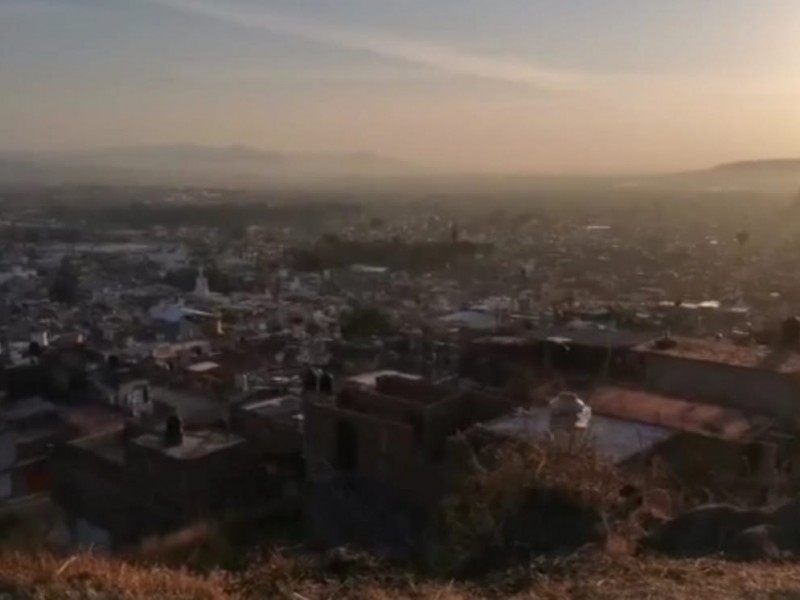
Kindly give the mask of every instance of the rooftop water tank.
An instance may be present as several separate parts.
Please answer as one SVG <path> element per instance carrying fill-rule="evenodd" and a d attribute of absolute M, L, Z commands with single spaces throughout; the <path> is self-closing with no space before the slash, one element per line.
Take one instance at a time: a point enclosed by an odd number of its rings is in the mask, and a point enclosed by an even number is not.
<path fill-rule="evenodd" d="M 551 431 L 576 430 L 584 430 L 588 428 L 591 420 L 592 412 L 590 407 L 578 397 L 575 393 L 567 391 L 563 391 L 550 401 L 549 406 L 549 413 L 550 427 Z"/>

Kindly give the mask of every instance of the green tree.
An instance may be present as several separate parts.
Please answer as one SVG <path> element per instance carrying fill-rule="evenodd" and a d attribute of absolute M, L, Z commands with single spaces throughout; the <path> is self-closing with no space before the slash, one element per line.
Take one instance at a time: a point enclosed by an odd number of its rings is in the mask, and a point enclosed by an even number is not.
<path fill-rule="evenodd" d="M 353 311 L 343 318 L 342 325 L 342 333 L 345 338 L 361 338 L 384 334 L 388 333 L 392 331 L 392 320 L 389 314 L 382 310 L 376 307 L 366 306 L 368 307 L 356 307 Z"/>

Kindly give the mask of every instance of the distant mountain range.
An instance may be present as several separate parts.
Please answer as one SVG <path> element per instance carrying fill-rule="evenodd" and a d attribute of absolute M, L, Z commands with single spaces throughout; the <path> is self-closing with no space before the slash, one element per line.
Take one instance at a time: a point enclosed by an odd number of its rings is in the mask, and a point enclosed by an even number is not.
<path fill-rule="evenodd" d="M 327 171 L 366 169 L 396 169 L 402 164 L 397 160 L 365 152 L 333 154 L 290 154 L 241 146 L 211 147 L 196 145 L 166 145 L 155 146 L 108 148 L 63 155 L 59 158 L 90 165 L 148 169 L 203 170 L 207 169 L 234 170 L 245 172 L 266 169 L 305 169 Z"/>
<path fill-rule="evenodd" d="M 331 154 L 289 154 L 240 146 L 212 147 L 185 144 L 177 145 L 119 147 L 59 153 L 0 152 L 0 183 L 124 183 L 194 185 L 261 185 L 278 182 L 288 182 L 330 178 L 400 174 L 410 168 L 402 161 L 366 152 Z"/>
<path fill-rule="evenodd" d="M 778 192 L 797 191 L 800 187 L 800 159 L 766 159 L 725 163 L 705 170 L 673 174 L 656 178 L 655 181 L 664 184 L 673 184 L 711 192 L 718 191 L 746 191 L 751 190 L 769 192 Z"/>
<path fill-rule="evenodd" d="M 277 185 L 315 185 L 413 181 L 416 185 L 436 184 L 443 188 L 486 187 L 503 184 L 522 189 L 527 186 L 558 185 L 579 181 L 591 186 L 612 184 L 616 187 L 669 188 L 714 191 L 736 190 L 785 191 L 800 189 L 800 159 L 759 160 L 727 163 L 705 170 L 633 177 L 577 177 L 524 174 L 511 175 L 437 174 L 400 160 L 366 152 L 319 154 L 292 154 L 240 146 L 217 147 L 184 144 L 109 148 L 58 153 L 0 152 L 0 184 L 112 184 L 242 186 L 253 187 Z"/>
<path fill-rule="evenodd" d="M 723 164 L 711 169 L 711 172 L 724 173 L 751 174 L 783 175 L 786 174 L 797 175 L 800 171 L 800 159 L 770 159 L 768 160 L 760 160 L 733 162 Z"/>
<path fill-rule="evenodd" d="M 796 192 L 800 189 L 800 159 L 772 159 L 730 163 L 724 164 L 712 169 L 710 175 L 725 180 L 732 181 L 734 185 L 747 186 L 759 189 L 774 189 L 783 190 L 787 187 Z"/>

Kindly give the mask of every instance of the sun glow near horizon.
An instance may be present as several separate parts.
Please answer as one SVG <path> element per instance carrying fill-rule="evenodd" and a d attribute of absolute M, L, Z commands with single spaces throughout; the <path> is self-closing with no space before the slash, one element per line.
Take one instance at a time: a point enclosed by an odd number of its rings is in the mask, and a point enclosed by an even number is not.
<path fill-rule="evenodd" d="M 796 32 L 800 29 L 800 6 L 790 0 L 677 2 L 671 3 L 579 0 L 567 7 L 539 0 L 486 2 L 445 0 L 433 6 L 418 0 L 378 7 L 363 0 L 344 0 L 334 7 L 318 0 L 303 5 L 247 0 L 139 0 L 114 7 L 92 0 L 0 0 L 0 69 L 7 92 L 0 108 L 0 138 L 4 147 L 46 150 L 111 145 L 192 142 L 217 145 L 242 144 L 293 152 L 345 152 L 366 150 L 428 165 L 496 171 L 628 171 L 691 168 L 735 159 L 800 155 L 800 53 L 795 51 Z"/>

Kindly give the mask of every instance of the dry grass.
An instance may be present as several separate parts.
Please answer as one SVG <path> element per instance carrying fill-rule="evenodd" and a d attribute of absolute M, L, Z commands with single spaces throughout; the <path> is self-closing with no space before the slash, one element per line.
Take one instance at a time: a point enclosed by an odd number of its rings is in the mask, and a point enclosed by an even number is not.
<path fill-rule="evenodd" d="M 736 564 L 712 560 L 686 561 L 645 558 L 600 556 L 581 566 L 581 570 L 573 577 L 540 583 L 531 590 L 539 597 L 553 600 L 572 599 L 624 600 L 669 599 L 725 600 L 732 599 L 750 599 L 781 600 L 800 599 L 800 567 L 792 565 Z"/>
<path fill-rule="evenodd" d="M 632 481 L 625 479 L 614 466 L 599 460 L 590 452 L 579 448 L 575 451 L 565 451 L 563 447 L 550 443 L 536 444 L 505 444 L 501 446 L 489 446 L 482 451 L 480 461 L 489 467 L 478 469 L 461 487 L 443 503 L 442 517 L 447 540 L 444 553 L 453 567 L 484 549 L 487 543 L 502 544 L 503 521 L 520 510 L 535 491 L 557 495 L 559 501 L 575 506 L 589 507 L 604 515 L 612 516 L 620 511 L 624 502 L 619 492 Z M 628 528 L 626 536 L 634 535 L 628 524 L 617 523 L 618 530 Z"/>
<path fill-rule="evenodd" d="M 181 570 L 139 565 L 87 555 L 66 559 L 46 554 L 33 555 L 0 553 L 0 597 L 50 599 L 76 598 L 111 599 L 241 599 L 272 598 L 296 600 L 339 599 L 388 600 L 418 600 L 436 598 L 441 600 L 512 599 L 540 598 L 544 600 L 612 600 L 683 599 L 722 600 L 734 599 L 800 600 L 800 566 L 786 565 L 734 564 L 710 560 L 696 561 L 677 561 L 652 558 L 612 557 L 602 553 L 593 553 L 571 559 L 547 572 L 530 569 L 524 574 L 510 574 L 480 585 L 419 579 L 410 573 L 367 571 L 356 573 L 345 579 L 334 578 L 314 568 L 311 562 L 301 559 L 297 561 L 284 555 L 270 556 L 238 575 L 218 573 L 201 576 Z"/>
<path fill-rule="evenodd" d="M 167 540 L 168 551 L 151 554 L 148 563 L 137 557 L 111 559 L 89 554 L 65 557 L 38 550 L 0 551 L 0 598 L 72 599 L 202 599 L 375 600 L 475 600 L 479 599 L 608 600 L 686 599 L 701 600 L 733 599 L 800 600 L 800 566 L 771 564 L 736 564 L 715 560 L 685 561 L 633 556 L 634 540 L 640 533 L 629 515 L 615 524 L 610 541 L 603 547 L 586 547 L 566 557 L 551 558 L 482 576 L 479 581 L 451 581 L 439 571 L 435 577 L 408 567 L 384 564 L 364 554 L 347 554 L 344 564 L 292 550 L 276 551 L 249 559 L 239 555 L 243 567 L 229 572 L 206 566 L 226 564 L 218 558 L 236 550 L 226 545 L 219 546 L 214 533 L 199 527 Z M 447 515 L 460 543 L 474 542 L 497 525 L 497 519 L 518 505 L 526 490 L 542 487 L 561 491 L 575 501 L 612 513 L 620 502 L 619 488 L 631 482 L 612 467 L 595 460 L 588 454 L 566 455 L 549 446 L 505 448 L 492 455 L 491 468 L 479 471 L 450 502 Z M 201 571 L 187 569 L 187 563 Z M 668 498 L 654 504 L 667 504 Z M 646 488 L 649 481 L 639 481 Z"/>
<path fill-rule="evenodd" d="M 84 554 L 66 558 L 44 553 L 27 553 L 7 552 L 0 555 L 0 591 L 21 598 L 29 597 L 44 600 L 50 599 L 79 598 L 142 600 L 151 598 L 204 600 L 233 598 L 230 576 L 220 572 L 204 576 L 198 576 L 181 569 L 169 569 L 152 566 L 146 567 L 89 554 Z"/>

